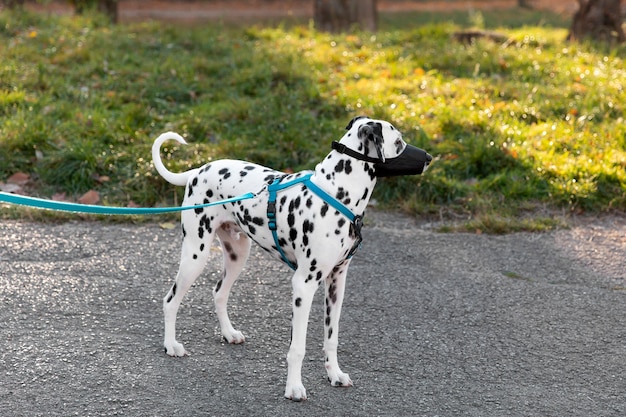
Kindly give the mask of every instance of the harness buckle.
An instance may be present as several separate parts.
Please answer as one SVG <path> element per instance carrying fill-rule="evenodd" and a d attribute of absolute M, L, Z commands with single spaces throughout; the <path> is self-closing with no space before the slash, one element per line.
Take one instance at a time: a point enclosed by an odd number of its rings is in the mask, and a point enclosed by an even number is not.
<path fill-rule="evenodd" d="M 277 229 L 276 218 L 276 205 L 275 201 L 269 201 L 268 203 L 267 210 L 266 214 L 268 219 L 268 226 L 271 231 L 276 231 Z"/>
<path fill-rule="evenodd" d="M 362 241 L 363 239 L 361 234 L 361 230 L 363 226 L 363 216 L 356 215 L 351 225 L 356 239 L 353 246 L 348 254 L 348 258 L 351 258 L 361 246 Z"/>

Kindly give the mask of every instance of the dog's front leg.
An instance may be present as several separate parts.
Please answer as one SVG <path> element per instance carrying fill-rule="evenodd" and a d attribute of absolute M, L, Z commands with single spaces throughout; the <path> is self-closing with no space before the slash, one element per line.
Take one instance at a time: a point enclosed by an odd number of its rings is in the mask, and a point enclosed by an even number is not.
<path fill-rule="evenodd" d="M 307 400 L 306 390 L 302 382 L 301 373 L 302 365 L 305 354 L 307 328 L 313 297 L 318 286 L 318 282 L 312 279 L 307 279 L 307 268 L 298 268 L 292 279 L 293 294 L 292 301 L 293 312 L 292 317 L 291 342 L 289 351 L 287 357 L 288 370 L 287 381 L 285 391 L 285 397 L 295 401 Z"/>
<path fill-rule="evenodd" d="M 347 271 L 350 260 L 346 260 L 341 264 L 335 267 L 330 275 L 326 278 L 325 295 L 325 335 L 324 339 L 325 367 L 327 371 L 328 379 L 332 386 L 352 386 L 353 384 L 348 374 L 341 371 L 338 364 L 337 354 L 339 322 L 345 289 Z"/>

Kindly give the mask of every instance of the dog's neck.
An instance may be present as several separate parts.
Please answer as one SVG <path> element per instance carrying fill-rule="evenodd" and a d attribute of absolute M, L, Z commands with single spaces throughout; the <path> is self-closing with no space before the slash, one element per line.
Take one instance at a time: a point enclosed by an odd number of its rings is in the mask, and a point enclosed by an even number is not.
<path fill-rule="evenodd" d="M 356 215 L 362 216 L 369 201 L 376 182 L 376 177 L 374 174 L 373 164 L 352 158 L 333 150 L 325 159 L 316 166 L 314 175 L 310 178 L 314 183 L 341 202 L 347 207 Z"/>

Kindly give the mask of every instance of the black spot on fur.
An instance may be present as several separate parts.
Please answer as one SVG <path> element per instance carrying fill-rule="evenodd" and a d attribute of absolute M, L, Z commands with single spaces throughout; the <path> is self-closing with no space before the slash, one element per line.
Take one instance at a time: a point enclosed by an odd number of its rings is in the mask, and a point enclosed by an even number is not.
<path fill-rule="evenodd" d="M 347 160 L 345 163 L 345 167 L 344 169 L 346 174 L 350 174 L 352 172 L 351 161 L 352 160 Z"/>
<path fill-rule="evenodd" d="M 220 289 L 222 285 L 222 279 L 221 279 L 216 283 L 215 292 L 217 293 Z"/>
<path fill-rule="evenodd" d="M 333 331 L 332 327 L 329 327 L 328 332 L 328 338 L 329 340 L 332 336 Z"/>
<path fill-rule="evenodd" d="M 223 176 L 223 179 L 226 179 L 230 177 L 230 172 L 228 168 L 222 168 L 218 173 Z"/>
<path fill-rule="evenodd" d="M 320 211 L 321 217 L 324 217 L 326 214 L 329 208 L 329 205 L 325 202 L 322 206 Z"/>
<path fill-rule="evenodd" d="M 334 305 L 336 303 L 337 299 L 336 286 L 334 281 L 329 285 L 328 292 L 328 296 Z"/>
<path fill-rule="evenodd" d="M 300 307 L 302 299 L 299 296 L 297 299 L 296 297 L 295 304 L 296 307 Z"/>
<path fill-rule="evenodd" d="M 204 243 L 202 243 L 199 248 L 201 252 L 203 251 L 205 246 Z"/>
<path fill-rule="evenodd" d="M 206 196 L 209 198 L 211 198 L 213 195 L 213 191 L 210 189 L 209 188 L 206 192 Z"/>
<path fill-rule="evenodd" d="M 295 228 L 291 228 L 289 232 L 290 239 L 292 242 L 296 240 L 297 236 L 297 230 Z"/>
<path fill-rule="evenodd" d="M 342 159 L 338 161 L 338 162 L 334 168 L 335 172 L 339 173 L 343 171 L 344 171 L 344 160 Z"/>
<path fill-rule="evenodd" d="M 314 227 L 314 223 L 307 219 L 305 219 L 302 225 L 303 230 L 304 234 L 313 232 Z"/>

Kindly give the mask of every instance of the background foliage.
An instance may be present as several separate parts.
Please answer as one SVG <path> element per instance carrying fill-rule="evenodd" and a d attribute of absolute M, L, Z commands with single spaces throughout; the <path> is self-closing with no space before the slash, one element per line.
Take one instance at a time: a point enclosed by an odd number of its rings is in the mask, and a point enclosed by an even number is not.
<path fill-rule="evenodd" d="M 189 138 L 190 146 L 165 148 L 164 157 L 172 170 L 184 170 L 218 158 L 245 158 L 280 169 L 312 169 L 353 116 L 363 114 L 392 121 L 404 134 L 407 141 L 428 150 L 438 159 L 424 176 L 381 180 L 374 198 L 385 207 L 397 207 L 417 215 L 466 220 L 465 226 L 494 232 L 554 226 L 554 213 L 624 211 L 626 207 L 626 143 L 624 115 L 626 77 L 623 48 L 609 50 L 598 45 L 565 43 L 565 24 L 559 16 L 516 10 L 510 12 L 382 15 L 380 32 L 337 35 L 319 33 L 306 24 L 242 27 L 214 24 L 196 28 L 152 23 L 112 26 L 99 16 L 52 17 L 16 11 L 0 13 L 0 182 L 16 172 L 31 173 L 33 194 L 48 196 L 61 191 L 73 196 L 97 188 L 107 204 L 125 205 L 131 201 L 143 205 L 179 203 L 181 192 L 158 177 L 151 163 L 150 146 L 156 135 L 171 129 Z M 504 45 L 486 40 L 465 44 L 452 41 L 452 33 L 464 27 L 494 28 L 510 38 Z"/>

